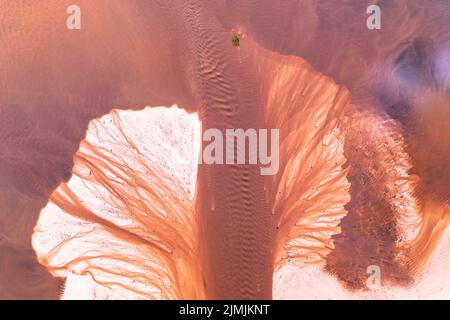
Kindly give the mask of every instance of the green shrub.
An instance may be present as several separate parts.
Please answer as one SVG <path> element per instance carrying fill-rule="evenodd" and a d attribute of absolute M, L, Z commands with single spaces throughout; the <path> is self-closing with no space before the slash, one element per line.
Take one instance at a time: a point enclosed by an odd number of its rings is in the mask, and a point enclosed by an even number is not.
<path fill-rule="evenodd" d="M 233 46 L 238 47 L 240 44 L 240 39 L 238 35 L 237 34 L 233 34 L 235 35 L 232 35 L 232 42 Z"/>

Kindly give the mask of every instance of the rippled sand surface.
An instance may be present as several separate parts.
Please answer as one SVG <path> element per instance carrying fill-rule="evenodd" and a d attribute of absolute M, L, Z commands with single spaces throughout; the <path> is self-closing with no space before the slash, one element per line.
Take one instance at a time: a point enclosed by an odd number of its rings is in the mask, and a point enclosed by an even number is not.
<path fill-rule="evenodd" d="M 82 30 L 66 30 L 66 4 L 53 0 L 36 2 L 0 1 L 0 271 L 0 298 L 17 299 L 93 298 L 207 299 L 450 298 L 450 283 L 445 275 L 449 265 L 450 153 L 450 5 L 446 0 L 371 1 L 382 7 L 382 29 L 367 30 L 367 4 L 360 1 L 250 1 L 126 1 L 114 0 L 78 1 L 82 14 Z M 263 128 L 280 130 L 280 161 L 277 175 L 262 176 L 258 165 L 196 165 L 202 148 L 201 135 L 209 128 Z M 381 270 L 381 288 L 367 289 L 368 270 L 372 265 Z M 232 46 L 232 35 L 240 36 L 240 46 Z"/>

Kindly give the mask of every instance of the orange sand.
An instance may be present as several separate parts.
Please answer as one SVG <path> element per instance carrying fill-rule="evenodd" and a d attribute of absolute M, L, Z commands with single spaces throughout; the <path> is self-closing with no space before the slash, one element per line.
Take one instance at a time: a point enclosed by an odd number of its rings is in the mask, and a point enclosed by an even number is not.
<path fill-rule="evenodd" d="M 449 290 L 436 285 L 441 279 L 429 275 L 430 270 L 445 270 L 450 256 L 445 253 L 450 194 L 450 61 L 450 7 L 444 0 L 377 2 L 383 8 L 382 30 L 372 32 L 366 28 L 366 4 L 357 1 L 340 4 L 324 1 L 246 1 L 242 3 L 215 1 L 161 1 L 79 0 L 83 22 L 81 31 L 65 30 L 66 4 L 57 0 L 36 3 L 10 2 L 0 3 L 0 43 L 0 123 L 0 298 L 44 298 L 71 297 L 63 287 L 64 277 L 88 276 L 95 289 L 92 298 L 242 299 L 299 298 L 345 298 L 448 297 Z M 211 128 L 280 128 L 280 170 L 276 176 L 260 176 L 258 166 L 194 165 L 199 140 L 182 141 L 186 130 L 194 137 L 202 131 Z M 382 270 L 383 291 L 368 294 L 365 287 L 367 266 L 378 265 Z M 134 117 L 158 122 L 162 133 L 148 132 Z M 143 106 L 171 106 L 175 104 L 189 113 L 167 109 L 155 115 Z M 313 286 L 293 288 L 296 267 L 301 269 L 299 283 L 321 283 L 317 289 Z M 240 47 L 231 46 L 231 34 L 241 36 Z"/>

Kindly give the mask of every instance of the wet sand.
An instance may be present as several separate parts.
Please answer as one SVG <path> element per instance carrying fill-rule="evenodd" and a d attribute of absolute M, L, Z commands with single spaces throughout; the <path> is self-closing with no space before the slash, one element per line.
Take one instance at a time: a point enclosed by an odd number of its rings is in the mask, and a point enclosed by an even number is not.
<path fill-rule="evenodd" d="M 330 1 L 285 1 L 281 4 L 265 1 L 227 2 L 173 1 L 77 1 L 82 10 L 82 30 L 69 32 L 65 27 L 66 4 L 56 0 L 35 4 L 20 1 L 0 4 L 2 54 L 0 58 L 0 148 L 1 199 L 0 224 L 0 298 L 58 298 L 63 280 L 54 278 L 37 260 L 30 240 L 41 210 L 49 201 L 69 213 L 96 224 L 130 246 L 159 247 L 147 255 L 168 268 L 170 276 L 177 275 L 178 288 L 165 297 L 264 299 L 273 298 L 273 273 L 288 262 L 311 263 L 321 266 L 321 273 L 334 276 L 342 287 L 357 293 L 364 289 L 367 265 L 380 265 L 386 284 L 408 288 L 420 277 L 448 224 L 450 168 L 449 105 L 450 8 L 445 1 L 374 1 L 383 8 L 382 30 L 373 31 L 366 29 L 366 4 L 354 0 L 338 5 Z M 103 213 L 83 211 L 78 204 L 68 208 L 69 194 L 62 192 L 83 157 L 83 142 L 90 122 L 110 113 L 112 109 L 141 111 L 146 106 L 171 106 L 175 104 L 189 112 L 197 112 L 203 130 L 210 128 L 278 128 L 281 132 L 280 172 L 274 177 L 261 177 L 258 166 L 199 166 L 195 199 L 181 212 L 190 218 L 188 232 L 166 222 L 157 239 L 145 240 L 144 233 L 153 234 L 151 226 L 157 220 L 151 210 L 138 234 L 95 217 Z M 132 183 L 125 191 L 127 201 L 139 198 Z M 241 36 L 240 47 L 232 47 L 231 37 L 235 32 Z M 147 190 L 170 190 L 145 180 Z M 111 162 L 106 158 L 101 158 L 99 168 Z M 177 239 L 184 239 L 186 246 L 176 247 Z M 171 269 L 179 261 L 183 261 L 181 269 Z M 157 204 L 161 205 L 161 198 L 149 198 Z M 130 170 L 126 177 L 139 177 Z M 150 276 L 149 281 L 158 281 L 158 276 Z M 145 200 L 141 212 L 150 205 Z"/>

